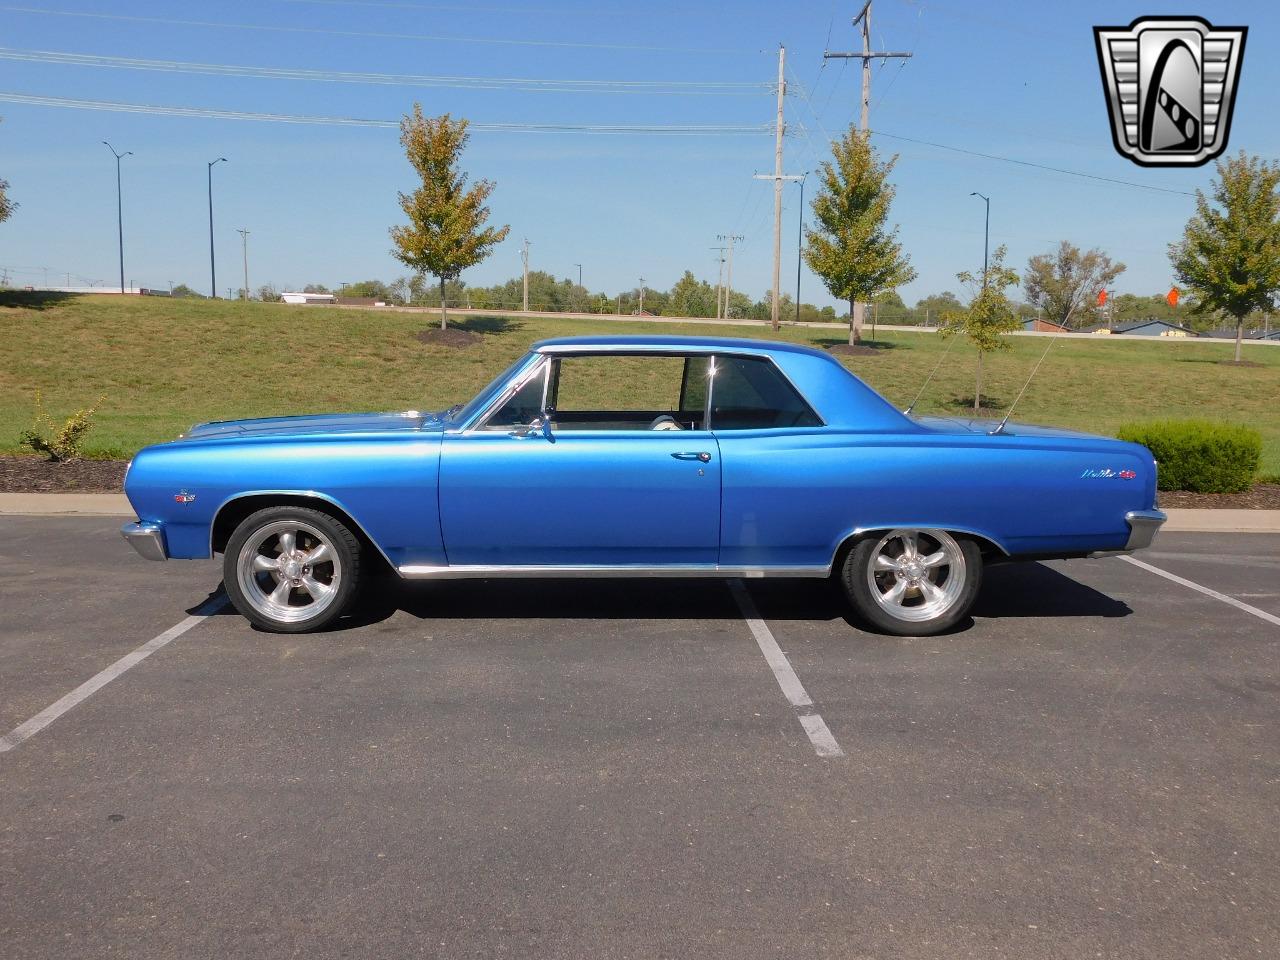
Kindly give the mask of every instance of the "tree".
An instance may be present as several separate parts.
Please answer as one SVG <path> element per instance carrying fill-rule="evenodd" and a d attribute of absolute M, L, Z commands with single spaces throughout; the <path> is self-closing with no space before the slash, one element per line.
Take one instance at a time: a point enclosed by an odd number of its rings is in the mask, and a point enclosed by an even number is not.
<path fill-rule="evenodd" d="M 878 160 L 867 136 L 851 126 L 843 138 L 832 144 L 832 160 L 823 162 L 819 171 L 820 188 L 811 206 L 816 226 L 805 230 L 804 259 L 832 295 L 851 302 L 850 344 L 861 342 L 862 305 L 883 292 L 913 281 L 916 274 L 897 239 L 897 227 L 887 228 L 886 223 L 895 188 L 886 181 L 897 160 L 896 156 L 884 162 Z"/>
<path fill-rule="evenodd" d="M 322 284 L 309 283 L 304 286 L 302 292 L 316 294 L 328 294 L 332 292 L 328 287 Z"/>
<path fill-rule="evenodd" d="M 980 411 L 983 362 L 986 353 L 1010 348 L 1002 334 L 1020 329 L 1021 323 L 1005 292 L 1007 288 L 1018 285 L 1018 274 L 1004 265 L 1006 249 L 1002 244 L 993 254 L 988 268 L 984 273 L 976 275 L 968 271 L 958 273 L 957 277 L 963 284 L 979 288 L 967 309 L 943 314 L 940 331 L 945 336 L 964 334 L 978 351 L 975 380 L 974 411 Z"/>
<path fill-rule="evenodd" d="M 1100 291 L 1106 289 L 1126 269 L 1123 263 L 1114 263 L 1105 253 L 1095 248 L 1084 252 L 1064 239 L 1054 252 L 1032 256 L 1028 262 L 1025 278 L 1025 287 L 1029 302 L 1041 308 L 1046 318 L 1067 327 L 1072 326 L 1072 322 Z"/>
<path fill-rule="evenodd" d="M 8 197 L 7 192 L 10 183 L 0 177 L 0 224 L 10 217 L 18 205 Z"/>
<path fill-rule="evenodd" d="M 177 298 L 183 298 L 206 299 L 205 295 L 191 288 L 183 282 L 172 288 L 171 296 Z"/>
<path fill-rule="evenodd" d="M 271 284 L 266 284 L 259 287 L 257 293 L 257 298 L 263 302 L 281 302 L 282 298 L 280 292 Z"/>
<path fill-rule="evenodd" d="M 1235 362 L 1240 362 L 1244 320 L 1251 311 L 1273 311 L 1280 286 L 1280 198 L 1277 194 L 1280 165 L 1241 153 L 1236 157 L 1217 162 L 1218 179 L 1212 187 L 1212 200 L 1198 189 L 1196 193 L 1196 213 L 1186 224 L 1182 240 L 1169 246 L 1169 254 L 1176 277 L 1197 296 L 1196 313 L 1221 312 L 1233 318 L 1236 325 Z"/>
<path fill-rule="evenodd" d="M 707 282 L 697 280 L 691 271 L 686 270 L 670 291 L 670 307 L 673 315 L 695 317 L 711 317 L 715 315 L 716 305 L 716 292 Z"/>
<path fill-rule="evenodd" d="M 452 120 L 449 114 L 427 119 L 423 116 L 420 104 L 415 102 L 412 115 L 404 117 L 401 124 L 401 143 L 422 184 L 410 194 L 399 193 L 399 201 L 410 225 L 393 227 L 390 232 L 395 246 L 393 254 L 408 267 L 420 273 L 428 273 L 438 278 L 441 292 L 441 329 L 446 329 L 445 281 L 457 278 L 462 271 L 483 261 L 495 246 L 508 236 L 509 227 L 483 227 L 490 214 L 486 201 L 496 186 L 492 181 L 480 180 L 467 189 L 467 175 L 458 169 L 461 153 L 469 139 L 466 119 Z"/>

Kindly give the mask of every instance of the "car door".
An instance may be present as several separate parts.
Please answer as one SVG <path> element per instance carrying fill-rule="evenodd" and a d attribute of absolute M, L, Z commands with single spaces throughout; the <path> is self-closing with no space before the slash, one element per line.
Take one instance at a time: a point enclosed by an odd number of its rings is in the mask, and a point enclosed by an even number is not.
<path fill-rule="evenodd" d="M 704 410 L 681 411 L 691 358 L 678 357 L 662 371 L 622 356 L 593 356 L 591 365 L 570 365 L 570 357 L 548 356 L 474 428 L 446 435 L 442 445 L 439 494 L 442 528 L 449 565 L 617 567 L 713 566 L 717 561 L 720 525 L 720 456 L 714 437 L 705 429 Z M 638 383 L 628 378 L 646 367 Z"/>

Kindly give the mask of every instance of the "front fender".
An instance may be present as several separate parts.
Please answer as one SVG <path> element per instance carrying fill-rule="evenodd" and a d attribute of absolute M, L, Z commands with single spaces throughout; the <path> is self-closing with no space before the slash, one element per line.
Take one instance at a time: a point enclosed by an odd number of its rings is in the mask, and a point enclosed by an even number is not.
<path fill-rule="evenodd" d="M 247 496 L 305 497 L 332 504 L 349 516 L 392 564 L 445 562 L 438 510 L 439 434 L 395 434 L 380 436 L 309 437 L 305 439 L 229 440 L 164 444 L 142 450 L 126 476 L 125 491 L 140 520 L 162 525 L 170 557 L 190 559 L 209 558 L 213 521 L 223 507 Z"/>

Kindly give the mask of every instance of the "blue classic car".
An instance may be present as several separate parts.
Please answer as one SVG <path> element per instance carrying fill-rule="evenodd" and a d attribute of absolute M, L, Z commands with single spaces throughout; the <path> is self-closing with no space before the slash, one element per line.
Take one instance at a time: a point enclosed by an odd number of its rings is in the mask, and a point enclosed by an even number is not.
<path fill-rule="evenodd" d="M 978 594 L 984 563 L 1008 559 L 1069 558 L 1148 547 L 1165 516 L 1156 509 L 1156 464 L 1143 446 L 1083 434 L 1012 424 L 993 433 L 990 423 L 910 416 L 898 411 L 828 354 L 796 345 L 741 339 L 644 336 L 554 339 L 538 343 L 469 402 L 441 412 L 286 417 L 201 424 L 175 441 L 142 449 L 130 466 L 124 488 L 140 520 L 123 527 L 124 537 L 147 559 L 224 557 L 224 587 L 238 611 L 263 630 L 297 632 L 325 627 L 350 607 L 363 573 L 383 565 L 406 579 L 526 577 L 836 577 L 862 619 L 886 633 L 920 635 L 946 630 L 965 615 Z"/>

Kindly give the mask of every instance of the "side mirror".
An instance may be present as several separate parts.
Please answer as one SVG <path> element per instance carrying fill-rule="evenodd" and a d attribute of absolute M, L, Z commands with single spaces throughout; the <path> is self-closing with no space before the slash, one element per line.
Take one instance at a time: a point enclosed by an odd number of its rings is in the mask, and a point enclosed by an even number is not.
<path fill-rule="evenodd" d="M 528 425 L 519 425 L 509 433 L 510 436 L 521 439 L 526 439 L 539 436 L 548 441 L 554 443 L 555 438 L 551 428 L 550 418 L 546 416 L 535 417 Z"/>

